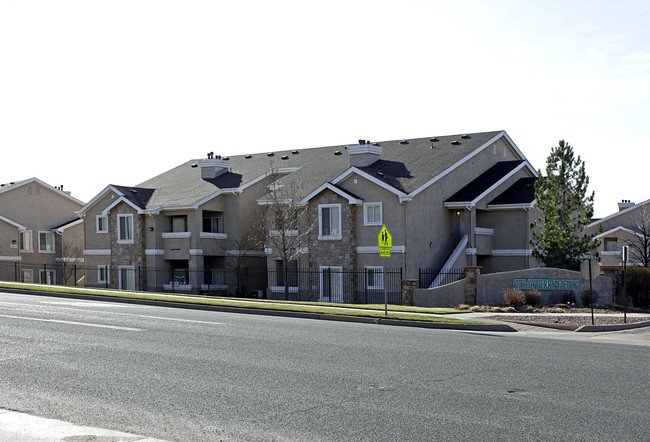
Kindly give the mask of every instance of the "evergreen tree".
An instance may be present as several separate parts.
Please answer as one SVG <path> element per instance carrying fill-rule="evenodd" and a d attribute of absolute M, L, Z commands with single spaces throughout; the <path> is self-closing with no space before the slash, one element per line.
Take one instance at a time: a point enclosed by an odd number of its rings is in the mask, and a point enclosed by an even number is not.
<path fill-rule="evenodd" d="M 587 195 L 589 179 L 585 171 L 585 165 L 578 155 L 575 159 L 573 148 L 562 139 L 557 147 L 553 147 L 547 160 L 546 176 L 542 178 L 541 171 L 535 186 L 535 197 L 540 216 L 532 225 L 532 236 L 533 256 L 546 267 L 550 267 L 575 270 L 579 269 L 582 255 L 598 245 L 593 243 L 594 235 L 585 235 L 582 229 L 591 222 L 593 214 L 594 193 Z"/>

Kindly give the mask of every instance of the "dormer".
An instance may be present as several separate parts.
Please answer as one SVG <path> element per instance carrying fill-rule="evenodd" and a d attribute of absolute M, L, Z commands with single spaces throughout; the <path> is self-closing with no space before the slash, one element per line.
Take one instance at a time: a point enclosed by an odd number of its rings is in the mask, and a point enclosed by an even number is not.
<path fill-rule="evenodd" d="M 372 144 L 368 141 L 363 140 L 359 140 L 359 145 L 352 145 L 347 147 L 350 159 L 350 165 L 353 167 L 364 167 L 369 166 L 380 159 L 382 151 L 382 147 L 377 143 Z"/>
<path fill-rule="evenodd" d="M 228 157 L 215 156 L 213 152 L 209 152 L 206 159 L 202 159 L 198 162 L 201 169 L 201 179 L 212 179 L 217 177 L 229 171 L 230 161 Z"/>

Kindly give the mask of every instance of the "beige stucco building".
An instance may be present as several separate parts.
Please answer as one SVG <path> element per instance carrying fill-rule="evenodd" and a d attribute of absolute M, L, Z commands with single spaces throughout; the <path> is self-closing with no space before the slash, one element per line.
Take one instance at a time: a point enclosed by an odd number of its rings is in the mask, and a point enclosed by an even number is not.
<path fill-rule="evenodd" d="M 135 289 L 236 294 L 235 283 L 228 279 L 228 267 L 278 270 L 278 248 L 250 240 L 262 207 L 269 206 L 274 189 L 296 189 L 301 209 L 300 228 L 290 234 L 304 236 L 290 269 L 307 269 L 317 275 L 305 289 L 309 299 L 343 300 L 342 270 L 363 268 L 373 276 L 365 279 L 366 288 L 381 289 L 383 269 L 400 268 L 402 278 L 417 279 L 421 268 L 436 269 L 423 284 L 435 285 L 438 270 L 481 265 L 484 273 L 536 267 L 531 254 L 529 227 L 535 215 L 534 184 L 537 173 L 505 131 L 479 133 L 377 142 L 362 140 L 355 144 L 224 157 L 209 153 L 207 158 L 191 160 L 134 187 L 109 185 L 78 211 L 84 222 L 87 284 Z M 272 297 L 281 284 L 264 274 L 247 275 L 246 290 L 264 290 Z M 385 225 L 393 239 L 389 257 L 379 256 L 378 234 Z M 296 278 L 292 292 L 304 292 Z"/>
<path fill-rule="evenodd" d="M 83 268 L 83 221 L 77 217 L 76 212 L 84 204 L 59 187 L 54 187 L 36 178 L 21 181 L 0 185 L 0 277 L 4 280 L 53 284 L 84 284 L 83 271 L 76 273 L 72 270 L 76 265 Z"/>

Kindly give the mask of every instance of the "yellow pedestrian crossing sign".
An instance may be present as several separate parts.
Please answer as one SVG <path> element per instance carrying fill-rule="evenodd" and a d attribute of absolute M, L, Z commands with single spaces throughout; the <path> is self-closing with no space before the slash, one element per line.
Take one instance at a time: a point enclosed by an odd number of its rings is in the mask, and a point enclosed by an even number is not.
<path fill-rule="evenodd" d="M 379 233 L 378 238 L 378 245 L 380 249 L 380 256 L 385 257 L 389 257 L 391 256 L 390 252 L 392 247 L 392 237 L 385 225 L 383 225 Z"/>

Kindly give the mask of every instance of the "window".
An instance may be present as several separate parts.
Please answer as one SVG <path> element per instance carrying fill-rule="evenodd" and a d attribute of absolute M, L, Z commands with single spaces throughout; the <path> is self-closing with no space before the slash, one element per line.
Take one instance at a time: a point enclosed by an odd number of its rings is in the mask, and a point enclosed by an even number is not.
<path fill-rule="evenodd" d="M 30 283 L 34 282 L 33 279 L 33 270 L 21 270 L 21 281 L 25 283 Z"/>
<path fill-rule="evenodd" d="M 53 253 L 55 250 L 54 237 L 54 233 L 52 232 L 39 231 L 39 252 L 49 253 Z"/>
<path fill-rule="evenodd" d="M 204 212 L 203 221 L 203 232 L 208 233 L 224 233 L 224 227 L 223 214 L 220 212 Z"/>
<path fill-rule="evenodd" d="M 364 225 L 371 226 L 382 225 L 382 202 L 376 203 L 368 203 L 364 204 Z"/>
<path fill-rule="evenodd" d="M 339 203 L 334 205 L 320 205 L 319 210 L 320 214 L 319 219 L 320 226 L 319 233 L 319 239 L 342 239 L 341 230 L 341 207 Z"/>
<path fill-rule="evenodd" d="M 604 245 L 604 251 L 613 252 L 618 251 L 618 245 L 617 238 L 605 238 Z"/>
<path fill-rule="evenodd" d="M 119 266 L 119 288 L 122 290 L 135 290 L 135 271 L 133 266 Z"/>
<path fill-rule="evenodd" d="M 118 243 L 133 243 L 133 214 L 118 214 Z"/>
<path fill-rule="evenodd" d="M 43 284 L 56 284 L 55 270 L 41 270 L 39 271 L 40 279 L 40 283 Z"/>
<path fill-rule="evenodd" d="M 298 286 L 298 275 L 297 260 L 292 260 L 287 262 L 286 271 L 283 267 L 283 260 L 275 261 L 275 275 L 276 283 L 271 285 L 284 287 L 285 283 L 285 277 L 286 275 L 287 285 L 290 286 Z"/>
<path fill-rule="evenodd" d="M 187 216 L 176 216 L 171 218 L 171 231 L 174 232 L 188 232 L 188 223 Z"/>
<path fill-rule="evenodd" d="M 108 233 L 108 217 L 104 215 L 98 215 L 96 218 L 96 229 L 97 233 Z"/>
<path fill-rule="evenodd" d="M 320 288 L 320 302 L 343 302 L 343 282 L 342 267 L 333 267 L 325 266 L 320 268 L 321 283 Z"/>
<path fill-rule="evenodd" d="M 105 266 L 98 266 L 98 283 L 104 283 L 104 284 L 108 282 L 108 266 L 103 265 Z"/>
<path fill-rule="evenodd" d="M 383 277 L 384 275 L 383 267 L 365 267 L 366 283 L 366 289 L 383 289 L 384 285 Z"/>
<path fill-rule="evenodd" d="M 212 285 L 225 285 L 225 274 L 224 269 L 220 268 L 215 268 L 211 269 L 209 268 L 205 271 L 204 278 L 205 284 Z"/>
<path fill-rule="evenodd" d="M 24 231 L 19 232 L 19 238 L 20 244 L 19 246 L 21 251 L 26 252 L 32 252 L 33 250 L 32 235 L 32 231 L 28 230 Z"/>

